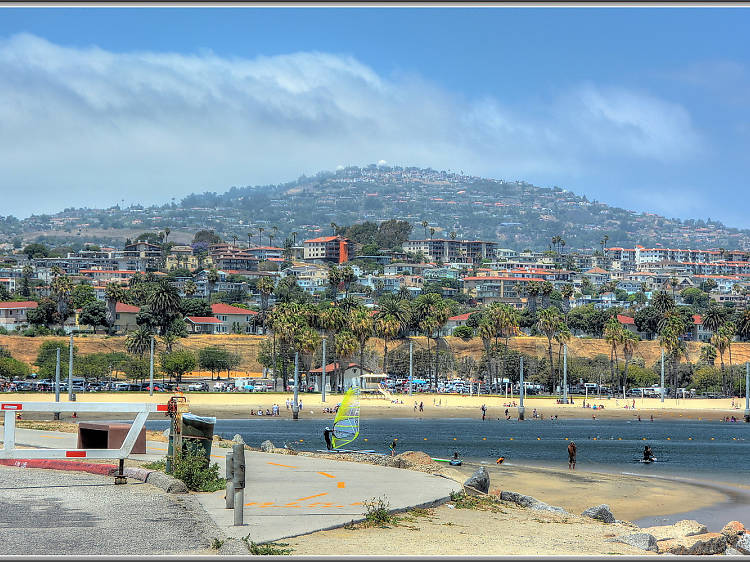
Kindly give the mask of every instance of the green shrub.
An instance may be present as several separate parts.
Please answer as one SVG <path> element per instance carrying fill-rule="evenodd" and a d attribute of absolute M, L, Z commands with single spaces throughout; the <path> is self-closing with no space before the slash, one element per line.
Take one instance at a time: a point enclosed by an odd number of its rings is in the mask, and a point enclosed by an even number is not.
<path fill-rule="evenodd" d="M 226 488 L 226 479 L 219 477 L 219 467 L 217 463 L 209 464 L 199 445 L 188 441 L 184 451 L 176 451 L 171 473 L 174 477 L 183 481 L 190 491 L 212 492 Z"/>
<path fill-rule="evenodd" d="M 395 524 L 398 522 L 398 518 L 389 512 L 390 505 L 385 498 L 375 498 L 364 502 L 365 510 L 365 524 L 371 526 L 379 526 L 383 527 L 389 524 Z"/>
<path fill-rule="evenodd" d="M 283 547 L 289 546 L 288 543 L 274 543 L 274 542 L 262 544 L 258 544 L 249 540 L 250 534 L 242 538 L 246 545 L 251 555 L 269 555 L 273 556 L 282 555 L 290 555 L 293 549 Z"/>

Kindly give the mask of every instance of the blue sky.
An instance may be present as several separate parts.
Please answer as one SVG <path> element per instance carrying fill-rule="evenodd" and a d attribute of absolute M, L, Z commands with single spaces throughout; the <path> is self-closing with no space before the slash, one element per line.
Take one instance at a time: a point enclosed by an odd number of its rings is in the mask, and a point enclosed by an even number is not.
<path fill-rule="evenodd" d="M 199 190 L 223 191 L 233 185 L 275 183 L 343 165 L 378 162 L 459 170 L 482 176 L 525 180 L 544 186 L 557 185 L 614 205 L 676 217 L 715 218 L 737 227 L 750 227 L 746 213 L 750 139 L 750 43 L 746 38 L 750 12 L 744 8 L 451 8 L 109 8 L 1 9 L 0 18 L 0 153 L 5 155 L 0 189 L 4 195 L 0 213 L 21 216 L 73 206 L 100 206 L 120 202 L 158 203 Z"/>

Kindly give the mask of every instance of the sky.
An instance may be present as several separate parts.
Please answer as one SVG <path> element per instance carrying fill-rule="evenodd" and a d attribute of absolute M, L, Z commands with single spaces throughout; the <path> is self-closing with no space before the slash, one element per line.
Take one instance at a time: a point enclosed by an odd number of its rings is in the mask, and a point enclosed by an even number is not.
<path fill-rule="evenodd" d="M 0 8 L 0 215 L 26 216 L 71 207 L 106 207 L 116 204 L 161 204 L 191 193 L 283 182 L 342 166 L 378 163 L 459 171 L 472 175 L 561 187 L 612 205 L 679 218 L 719 219 L 729 226 L 750 228 L 748 177 L 750 168 L 750 49 L 748 8 L 573 8 L 445 7 L 335 8 L 311 7 L 35 8 Z"/>

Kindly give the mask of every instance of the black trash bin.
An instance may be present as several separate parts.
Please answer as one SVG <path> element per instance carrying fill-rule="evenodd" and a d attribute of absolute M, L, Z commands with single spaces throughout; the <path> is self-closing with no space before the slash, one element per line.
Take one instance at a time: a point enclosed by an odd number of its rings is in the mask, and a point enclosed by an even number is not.
<path fill-rule="evenodd" d="M 198 447 L 204 456 L 207 462 L 210 462 L 210 458 L 214 432 L 214 428 L 216 421 L 216 417 L 204 417 L 189 413 L 185 413 L 181 415 L 182 423 L 181 431 L 182 439 L 182 447 L 183 453 L 187 451 L 189 446 Z"/>

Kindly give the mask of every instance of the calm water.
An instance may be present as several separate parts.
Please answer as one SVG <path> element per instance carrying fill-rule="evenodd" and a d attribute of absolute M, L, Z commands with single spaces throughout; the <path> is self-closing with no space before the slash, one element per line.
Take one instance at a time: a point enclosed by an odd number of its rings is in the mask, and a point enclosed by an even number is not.
<path fill-rule="evenodd" d="M 388 452 L 388 445 L 394 437 L 398 439 L 397 451 L 422 450 L 434 457 L 447 458 L 455 451 L 467 461 L 494 463 L 500 455 L 510 464 L 567 467 L 567 438 L 576 442 L 578 450 L 578 469 L 610 472 L 624 472 L 667 477 L 685 477 L 712 481 L 748 484 L 750 477 L 750 424 L 700 421 L 680 421 L 566 420 L 486 421 L 463 419 L 361 419 L 360 437 L 349 446 L 354 449 L 369 449 L 384 453 Z M 332 424 L 324 420 L 264 418 L 242 420 L 217 420 L 215 433 L 229 439 L 239 433 L 250 446 L 258 446 L 268 438 L 278 447 L 288 443 L 301 450 L 325 449 L 322 433 L 325 426 Z M 659 462 L 647 465 L 638 462 L 645 444 L 650 445 Z M 148 429 L 166 429 L 168 421 L 148 421 Z"/>

